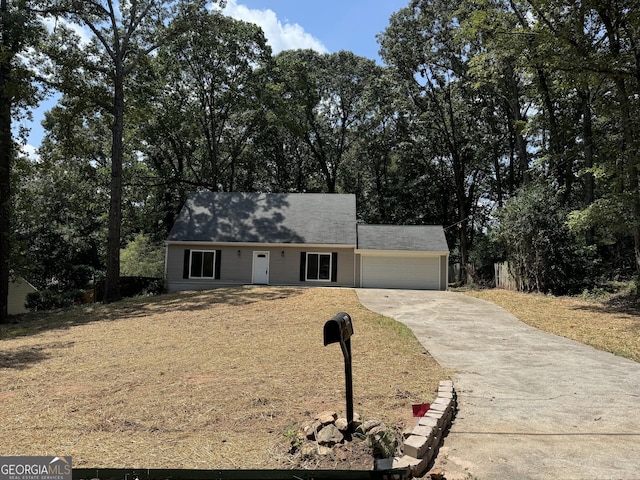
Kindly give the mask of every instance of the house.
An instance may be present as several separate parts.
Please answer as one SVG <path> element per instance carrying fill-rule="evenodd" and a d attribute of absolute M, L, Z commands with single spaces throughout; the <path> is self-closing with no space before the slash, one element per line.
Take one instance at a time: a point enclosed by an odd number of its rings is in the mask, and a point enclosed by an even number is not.
<path fill-rule="evenodd" d="M 8 315 L 15 315 L 29 312 L 25 306 L 27 295 L 32 292 L 36 292 L 38 290 L 24 279 L 19 277 L 9 281 L 8 296 Z"/>
<path fill-rule="evenodd" d="M 250 284 L 423 289 L 446 290 L 448 279 L 448 249 L 442 226 L 358 225 L 356 219 L 356 199 L 352 194 L 275 194 L 253 193 L 216 193 L 207 191 L 192 193 L 185 203 L 166 241 L 165 266 L 165 280 L 169 291 L 204 289 L 220 286 Z"/>

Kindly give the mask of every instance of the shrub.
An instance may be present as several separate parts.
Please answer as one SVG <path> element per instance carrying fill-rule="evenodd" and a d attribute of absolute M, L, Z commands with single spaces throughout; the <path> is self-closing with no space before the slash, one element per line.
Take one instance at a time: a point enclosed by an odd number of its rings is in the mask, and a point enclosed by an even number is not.
<path fill-rule="evenodd" d="M 71 306 L 81 304 L 84 302 L 84 291 L 80 290 L 71 290 L 62 292 L 54 290 L 41 290 L 43 291 L 32 292 L 27 295 L 27 299 L 25 304 L 26 308 L 32 311 L 47 310 L 70 307 Z"/>

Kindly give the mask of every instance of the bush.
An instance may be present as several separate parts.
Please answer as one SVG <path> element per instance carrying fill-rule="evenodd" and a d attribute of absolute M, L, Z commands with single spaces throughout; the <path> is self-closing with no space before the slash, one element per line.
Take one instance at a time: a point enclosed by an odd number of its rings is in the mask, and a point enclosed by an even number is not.
<path fill-rule="evenodd" d="M 520 288 L 525 291 L 534 291 L 559 295 L 578 293 L 592 286 L 597 270 L 598 264 L 595 248 L 587 245 L 568 228 L 567 213 L 554 190 L 549 185 L 532 183 L 522 188 L 518 196 L 511 199 L 497 214 L 499 222 L 494 233 L 498 252 L 503 249 L 513 274 L 519 281 Z"/>
<path fill-rule="evenodd" d="M 143 234 L 138 234 L 121 252 L 121 256 L 120 275 L 127 277 L 162 277 L 164 270 L 164 249 L 163 245 L 155 243 L 147 236 Z"/>
<path fill-rule="evenodd" d="M 120 295 L 124 298 L 132 297 L 140 295 L 157 295 L 165 292 L 164 280 L 162 278 L 152 277 L 133 277 L 119 277 L 119 283 Z M 96 282 L 95 289 L 95 299 L 100 302 L 104 295 L 104 280 L 102 279 Z"/>
<path fill-rule="evenodd" d="M 32 292 L 27 295 L 27 299 L 25 304 L 26 308 L 32 311 L 51 310 L 53 309 L 64 308 L 84 303 L 84 290 L 71 290 L 62 292 L 53 290 L 41 290 L 43 291 Z"/>

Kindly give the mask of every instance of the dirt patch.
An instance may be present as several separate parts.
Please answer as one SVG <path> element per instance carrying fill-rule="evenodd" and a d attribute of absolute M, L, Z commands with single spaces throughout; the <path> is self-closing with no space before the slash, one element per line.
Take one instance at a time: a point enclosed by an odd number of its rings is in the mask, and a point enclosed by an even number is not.
<path fill-rule="evenodd" d="M 373 468 L 372 460 L 364 445 L 345 445 L 329 456 L 302 461 L 289 454 L 291 437 L 305 421 L 324 410 L 345 411 L 344 362 L 338 345 L 323 346 L 323 323 L 341 310 L 352 314 L 354 329 L 352 340 L 354 395 L 354 408 L 364 419 L 375 418 L 399 430 L 413 424 L 411 403 L 430 402 L 436 395 L 438 382 L 448 377 L 404 325 L 364 309 L 351 289 L 238 288 L 164 295 L 156 298 L 128 300 L 111 306 L 95 305 L 56 313 L 21 317 L 18 322 L 0 329 L 0 376 L 0 428 L 3 433 L 3 455 L 70 454 L 76 467 L 233 469 L 276 468 Z"/>
<path fill-rule="evenodd" d="M 487 289 L 483 290 L 464 290 L 466 294 L 492 302 L 502 307 L 524 322 L 542 330 L 587 344 L 599 349 L 640 362 L 640 315 L 635 303 L 619 301 L 615 296 L 611 300 L 597 301 L 589 301 L 574 297 L 557 297 L 539 294 L 530 294 L 499 289 Z"/>

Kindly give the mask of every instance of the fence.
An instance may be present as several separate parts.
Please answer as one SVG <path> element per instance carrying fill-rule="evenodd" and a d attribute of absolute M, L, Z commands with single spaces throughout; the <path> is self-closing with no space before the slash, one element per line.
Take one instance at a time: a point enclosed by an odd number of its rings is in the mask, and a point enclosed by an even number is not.
<path fill-rule="evenodd" d="M 500 288 L 510 290 L 519 290 L 518 283 L 517 279 L 513 276 L 509 270 L 509 266 L 508 262 L 503 262 L 501 263 L 495 263 L 494 266 L 495 280 L 495 284 L 496 288 Z"/>

